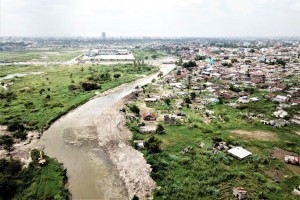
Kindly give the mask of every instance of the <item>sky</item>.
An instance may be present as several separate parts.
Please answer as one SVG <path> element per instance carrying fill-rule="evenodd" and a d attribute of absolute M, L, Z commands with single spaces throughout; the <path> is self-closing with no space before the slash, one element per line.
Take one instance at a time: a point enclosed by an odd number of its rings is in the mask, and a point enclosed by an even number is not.
<path fill-rule="evenodd" d="M 300 0 L 146 0 L 36 0 L 1 0 L 1 36 L 37 36 L 76 37 L 80 36 L 87 37 L 100 37 L 102 32 L 106 32 L 108 37 L 139 37 L 143 36 L 158 37 L 270 37 L 293 36 L 300 36 Z"/>

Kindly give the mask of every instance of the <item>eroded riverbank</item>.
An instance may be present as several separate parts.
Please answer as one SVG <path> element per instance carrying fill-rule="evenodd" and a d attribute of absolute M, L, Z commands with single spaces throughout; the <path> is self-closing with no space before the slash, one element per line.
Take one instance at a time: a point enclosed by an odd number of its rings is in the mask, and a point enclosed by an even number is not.
<path fill-rule="evenodd" d="M 141 197 L 152 192 L 155 183 L 147 179 L 143 181 L 136 178 L 149 174 L 151 170 L 149 165 L 147 165 L 142 155 L 126 144 L 130 133 L 121 131 L 120 127 L 122 119 L 116 109 L 112 112 L 107 108 L 116 108 L 122 103 L 122 99 L 133 91 L 136 86 L 145 84 L 150 82 L 157 75 L 153 75 L 137 81 L 123 85 L 105 93 L 105 96 L 95 98 L 83 105 L 72 111 L 55 122 L 43 135 L 40 142 L 45 148 L 45 152 L 51 157 L 57 158 L 59 162 L 62 162 L 67 169 L 67 174 L 69 178 L 69 188 L 74 199 L 129 199 L 135 192 Z M 161 70 L 166 73 L 173 69 L 175 65 L 162 65 Z M 136 171 L 129 172 L 135 163 L 141 163 Z M 119 134 L 123 134 L 127 137 L 115 138 L 115 134 L 110 134 L 113 132 Z M 119 123 L 112 122 L 114 118 L 113 113 L 117 114 L 117 119 L 119 119 Z M 141 188 L 142 185 L 148 181 L 150 187 Z M 110 141 L 111 145 L 104 145 L 103 141 Z M 122 162 L 130 158 L 130 163 Z M 103 140 L 105 134 L 107 140 Z"/>

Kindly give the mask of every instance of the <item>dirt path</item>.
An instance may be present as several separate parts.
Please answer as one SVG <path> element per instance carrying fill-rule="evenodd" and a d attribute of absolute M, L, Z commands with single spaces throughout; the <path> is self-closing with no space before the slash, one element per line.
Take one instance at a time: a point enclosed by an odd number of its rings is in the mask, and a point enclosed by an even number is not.
<path fill-rule="evenodd" d="M 129 199 L 131 199 L 135 195 L 141 199 L 145 199 L 152 196 L 152 191 L 156 188 L 156 184 L 150 176 L 151 166 L 147 164 L 144 158 L 142 153 L 136 150 L 129 145 L 128 141 L 132 136 L 131 132 L 125 127 L 125 118 L 119 110 L 123 105 L 124 101 L 122 100 L 116 105 L 110 108 L 95 119 L 95 124 L 97 128 L 99 139 L 99 143 L 100 147 L 104 148 L 108 154 L 111 160 L 116 167 L 119 173 L 119 175 L 123 180 L 128 191 Z"/>

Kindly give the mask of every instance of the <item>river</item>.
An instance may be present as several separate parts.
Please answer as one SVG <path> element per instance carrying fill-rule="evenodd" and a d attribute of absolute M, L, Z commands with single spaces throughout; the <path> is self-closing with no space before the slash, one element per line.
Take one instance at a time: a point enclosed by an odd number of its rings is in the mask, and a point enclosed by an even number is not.
<path fill-rule="evenodd" d="M 150 83 L 153 78 L 157 76 L 156 74 L 128 84 L 123 85 L 111 90 L 107 95 L 97 97 L 91 100 L 65 115 L 58 120 L 47 130 L 43 134 L 39 144 L 45 147 L 45 152 L 51 157 L 56 158 L 59 162 L 63 163 L 67 171 L 69 187 L 73 199 L 128 199 L 127 190 L 119 176 L 117 171 L 104 151 L 99 148 L 97 132 L 94 125 L 94 119 L 102 113 L 108 108 L 116 104 L 124 97 L 130 94 L 136 86 Z M 176 66 L 172 64 L 160 65 L 161 71 L 165 74 L 171 71 Z"/>

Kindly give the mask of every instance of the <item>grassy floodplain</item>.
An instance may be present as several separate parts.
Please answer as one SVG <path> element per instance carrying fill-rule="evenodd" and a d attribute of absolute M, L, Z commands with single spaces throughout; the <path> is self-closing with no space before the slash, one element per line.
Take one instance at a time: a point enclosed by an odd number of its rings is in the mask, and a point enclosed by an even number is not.
<path fill-rule="evenodd" d="M 35 50 L 33 51 L 25 51 L 5 52 L 1 52 L 0 55 L 0 61 L 9 62 L 27 62 L 36 61 L 45 62 L 68 61 L 84 52 L 77 50 L 65 50 L 49 51 L 43 50 L 37 51 L 39 50 Z"/>
<path fill-rule="evenodd" d="M 7 91 L 0 87 L 0 109 L 1 113 L 0 120 L 0 124 L 8 125 L 16 123 L 23 124 L 27 129 L 40 130 L 48 126 L 51 122 L 75 107 L 85 102 L 89 99 L 94 96 L 96 91 L 102 92 L 117 86 L 140 78 L 143 74 L 147 75 L 158 71 L 157 67 L 143 65 L 135 66 L 129 64 L 125 65 L 116 65 L 112 66 L 96 65 L 53 66 L 1 66 L 0 75 L 3 76 L 15 73 L 22 73 L 39 72 L 42 74 L 23 76 L 1 81 L 5 84 L 10 85 Z"/>
<path fill-rule="evenodd" d="M 147 161 L 153 168 L 151 175 L 160 188 L 154 193 L 154 199 L 236 199 L 232 194 L 232 188 L 237 187 L 244 187 L 249 193 L 248 199 L 258 199 L 263 198 L 275 200 L 288 199 L 297 200 L 297 196 L 292 195 L 292 190 L 300 184 L 300 167 L 284 163 L 283 159 L 278 157 L 274 158 L 272 153 L 277 152 L 277 148 L 287 151 L 300 154 L 300 146 L 299 127 L 293 124 L 280 128 L 264 125 L 258 120 L 248 119 L 246 113 L 253 112 L 257 114 L 263 112 L 268 117 L 276 104 L 270 101 L 265 107 L 265 100 L 258 101 L 255 106 L 251 103 L 239 108 L 232 108 L 222 103 L 209 105 L 207 108 L 215 113 L 215 116 L 222 116 L 209 120 L 202 110 L 195 110 L 192 104 L 185 104 L 182 110 L 178 110 L 175 105 L 176 100 L 172 99 L 169 106 L 163 101 L 146 104 L 148 108 L 161 115 L 180 112 L 186 113 L 187 117 L 183 117 L 180 125 L 171 125 L 160 122 L 164 127 L 164 132 L 153 136 L 161 142 L 146 144 L 154 134 L 140 134 L 138 130 L 142 123 L 142 120 L 128 120 L 127 125 L 133 133 L 133 140 L 145 140 L 145 149 L 139 149 L 144 155 Z M 212 150 L 220 140 L 235 146 L 241 146 L 252 152 L 252 156 L 241 161 L 221 151 L 214 153 Z M 155 93 L 156 89 L 154 85 L 149 85 L 145 90 L 145 96 Z M 130 104 L 143 105 L 143 96 Z M 157 152 L 153 151 L 153 145 L 159 145 L 161 150 Z M 200 142 L 206 145 L 202 148 L 198 147 Z M 189 148 L 188 152 L 182 153 L 185 148 Z M 260 96 L 259 91 L 252 96 Z M 240 135 L 235 133 L 246 133 L 249 135 Z M 201 92 L 197 97 L 202 96 Z M 227 100 L 230 102 L 235 100 Z"/>

